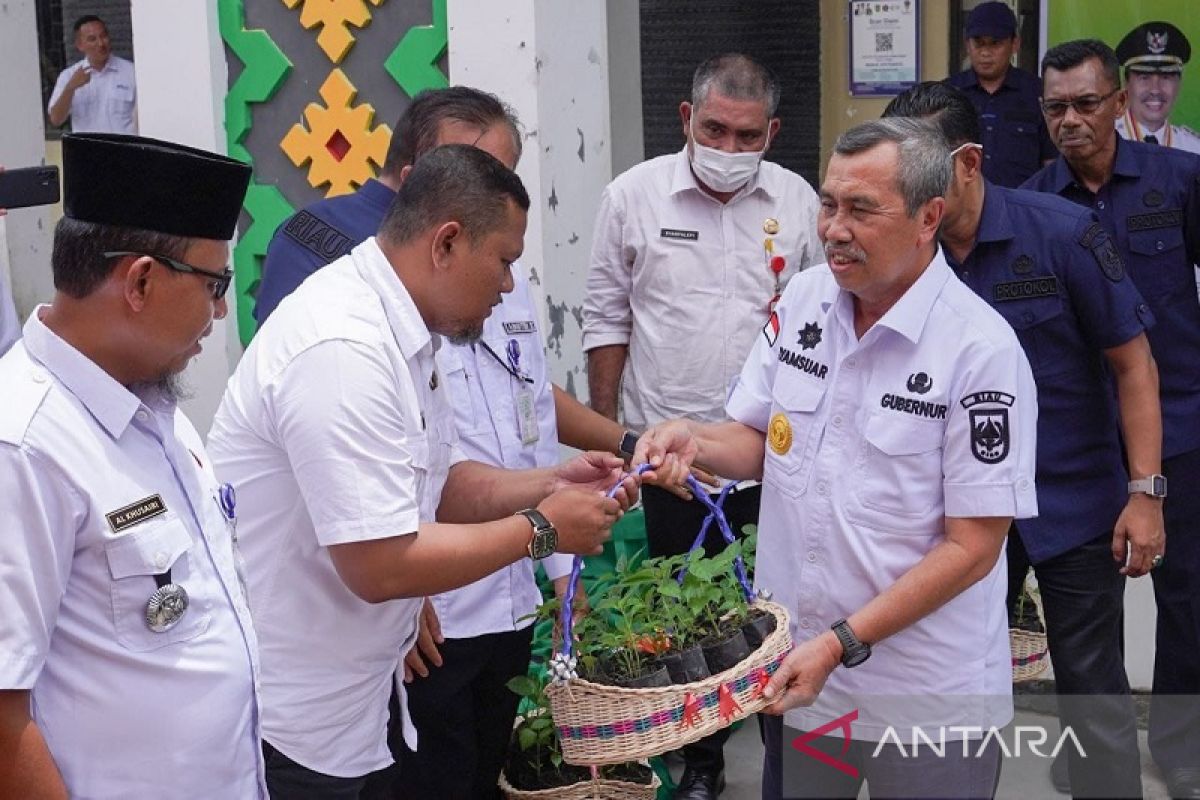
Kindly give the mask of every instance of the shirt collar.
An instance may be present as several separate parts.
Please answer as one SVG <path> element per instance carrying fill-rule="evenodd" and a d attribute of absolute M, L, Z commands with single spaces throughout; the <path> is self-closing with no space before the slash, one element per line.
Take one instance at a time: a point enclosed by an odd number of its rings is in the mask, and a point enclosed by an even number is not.
<path fill-rule="evenodd" d="M 784 191 L 773 170 L 764 170 L 761 163 L 759 168 L 750 180 L 729 202 L 735 202 L 757 191 L 761 191 L 772 199 L 779 199 Z M 701 188 L 692 171 L 686 145 L 677 156 L 668 194 L 674 195 L 685 191 L 692 190 L 708 196 Z"/>
<path fill-rule="evenodd" d="M 39 316 L 50 307 L 42 304 L 34 310 L 23 328 L 23 340 L 27 352 L 46 369 L 70 392 L 74 395 L 114 439 L 121 436 L 142 404 L 141 399 L 45 325 Z"/>
<path fill-rule="evenodd" d="M 989 242 L 1006 241 L 1015 238 L 1015 232 L 1012 227 L 1007 212 L 1007 203 L 1004 191 L 995 185 L 985 180 L 985 196 L 978 230 L 975 238 L 977 242 Z"/>
<path fill-rule="evenodd" d="M 1141 176 L 1142 172 L 1137 153 L 1133 145 L 1140 144 L 1131 142 L 1118 135 L 1116 139 L 1116 151 L 1114 159 L 1113 175 L 1136 178 Z M 1068 187 L 1077 182 L 1074 174 L 1064 156 L 1060 153 L 1053 166 L 1053 182 L 1052 187 L 1054 192 L 1060 194 Z"/>
<path fill-rule="evenodd" d="M 1015 68 L 1010 66 L 1007 70 L 999 88 L 1021 89 Z M 976 87 L 983 88 L 974 69 L 968 69 L 966 72 L 966 84 L 964 88 Z"/>
<path fill-rule="evenodd" d="M 360 273 L 379 295 L 391 329 L 397 343 L 405 357 L 411 359 L 427 347 L 435 352 L 438 343 L 428 329 L 408 291 L 379 246 L 376 237 L 370 237 L 354 250 Z"/>
<path fill-rule="evenodd" d="M 933 259 L 916 281 L 876 323 L 874 327 L 886 327 L 905 337 L 915 344 L 919 342 L 920 336 L 929 317 L 932 307 L 952 273 L 939 246 Z M 832 304 L 837 304 L 837 315 L 842 318 L 842 325 L 853 334 L 853 303 L 850 293 L 837 287 L 836 292 L 822 301 L 822 310 L 827 311 Z"/>

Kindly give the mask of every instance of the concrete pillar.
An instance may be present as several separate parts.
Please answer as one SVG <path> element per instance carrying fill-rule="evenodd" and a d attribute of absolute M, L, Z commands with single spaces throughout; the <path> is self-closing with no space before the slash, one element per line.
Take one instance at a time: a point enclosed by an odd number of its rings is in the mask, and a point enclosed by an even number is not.
<path fill-rule="evenodd" d="M 522 262 L 531 275 L 548 344 L 548 363 L 553 381 L 582 398 L 587 393 L 581 346 L 582 307 L 594 217 L 601 192 L 612 176 L 606 12 L 605 3 L 563 3 L 556 0 L 515 0 L 501 4 L 488 0 L 448 0 L 450 82 L 490 90 L 514 107 L 525 128 L 524 152 L 518 170 L 531 196 L 531 207 Z"/>
<path fill-rule="evenodd" d="M 45 164 L 45 134 L 41 101 L 35 0 L 9 0 L 0 4 L 0 52 L 4 53 L 4 68 L 0 70 L 0 108 L 4 109 L 4 121 L 0 135 L 0 164 L 11 169 Z M 36 303 L 49 301 L 53 294 L 50 260 L 52 237 L 48 207 L 33 207 L 12 211 L 0 221 L 0 281 L 8 282 L 22 322 Z"/>
<path fill-rule="evenodd" d="M 131 0 L 140 134 L 221 153 L 225 152 L 223 100 L 227 84 L 227 68 L 219 31 L 216 3 L 199 0 Z M 193 361 L 186 374 L 186 383 L 193 396 L 181 405 L 201 434 L 206 435 L 230 374 L 241 353 L 233 309 L 224 321 L 215 324 L 211 335 L 205 340 L 203 352 Z"/>

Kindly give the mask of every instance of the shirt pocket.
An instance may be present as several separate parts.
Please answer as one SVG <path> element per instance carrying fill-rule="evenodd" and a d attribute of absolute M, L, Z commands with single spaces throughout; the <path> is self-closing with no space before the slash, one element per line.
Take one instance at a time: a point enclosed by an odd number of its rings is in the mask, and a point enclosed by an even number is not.
<path fill-rule="evenodd" d="M 1193 269 L 1179 268 L 1179 264 L 1187 265 L 1185 256 L 1177 251 L 1185 245 L 1182 226 L 1174 226 L 1129 232 L 1129 249 L 1135 256 L 1130 270 L 1136 286 L 1145 296 L 1161 296 L 1183 287 L 1191 287 L 1193 278 Z"/>
<path fill-rule="evenodd" d="M 768 423 L 763 480 L 790 497 L 798 498 L 806 493 L 824 425 L 819 409 L 827 388 L 825 383 L 789 376 L 775 382 L 772 388 L 773 403 L 771 419 Z M 784 440 L 772 431 L 772 424 L 781 415 L 786 418 L 791 440 L 783 446 Z"/>
<path fill-rule="evenodd" d="M 1060 332 L 1058 323 L 1062 322 L 1065 310 L 1062 298 L 1057 295 L 1006 303 L 999 303 L 995 306 L 1017 334 L 1035 375 L 1054 368 L 1057 363 L 1077 360 L 1076 351 L 1065 346 L 1062 337 L 1055 334 Z"/>
<path fill-rule="evenodd" d="M 205 601 L 198 575 L 191 563 L 192 538 L 181 520 L 168 519 L 109 541 L 104 548 L 112 580 L 111 597 L 114 627 L 118 641 L 129 650 L 144 652 L 191 640 L 207 630 L 212 615 L 204 607 Z M 179 622 L 174 627 L 160 633 L 150 630 L 146 620 L 146 605 L 158 587 L 155 576 L 169 571 L 170 581 L 188 592 L 189 605 Z"/>
<path fill-rule="evenodd" d="M 1005 160 L 1009 162 L 1025 165 L 1038 163 L 1039 144 L 1037 139 L 1038 127 L 1036 119 L 1030 114 L 1028 119 L 1021 115 L 1014 116 L 1010 114 L 1006 114 L 1000 126 L 1005 138 L 1003 149 Z"/>
<path fill-rule="evenodd" d="M 886 415 L 874 414 L 868 418 L 864 431 L 860 466 L 853 478 L 857 500 L 866 514 L 865 522 L 873 528 L 926 536 L 928 527 L 921 523 L 942 504 L 942 446 L 944 428 L 941 423 L 914 419 L 904 414 Z"/>

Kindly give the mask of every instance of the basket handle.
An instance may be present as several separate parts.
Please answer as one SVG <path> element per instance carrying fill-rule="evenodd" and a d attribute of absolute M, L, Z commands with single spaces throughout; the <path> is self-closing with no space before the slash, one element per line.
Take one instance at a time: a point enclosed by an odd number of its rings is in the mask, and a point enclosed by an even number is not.
<path fill-rule="evenodd" d="M 733 543 L 735 538 L 723 510 L 723 503 L 734 485 L 730 483 L 723 488 L 715 502 L 710 498 L 706 489 L 690 473 L 685 480 L 693 495 L 710 510 L 702 524 L 701 529 L 689 552 L 700 548 L 714 519 L 726 543 Z M 565 658 L 570 658 L 573 648 L 573 610 L 576 587 L 583 567 L 583 557 L 576 555 L 574 561 L 560 611 L 560 629 L 563 633 L 559 653 Z M 734 572 L 748 603 L 754 600 L 754 592 L 746 576 L 743 559 L 740 553 L 735 559 Z M 622 475 L 620 480 L 606 494 L 612 498 L 620 488 L 627 475 Z M 641 464 L 631 473 L 639 475 L 650 469 L 650 464 Z M 682 571 L 678 580 L 683 580 Z"/>

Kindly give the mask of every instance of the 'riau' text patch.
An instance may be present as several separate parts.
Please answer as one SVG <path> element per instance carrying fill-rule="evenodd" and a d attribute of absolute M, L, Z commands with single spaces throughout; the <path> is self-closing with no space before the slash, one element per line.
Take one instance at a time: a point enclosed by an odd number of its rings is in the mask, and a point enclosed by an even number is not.
<path fill-rule="evenodd" d="M 113 533 L 119 533 L 134 525 L 165 513 L 167 510 L 160 496 L 155 494 L 119 509 L 108 513 L 105 516 Z"/>
<path fill-rule="evenodd" d="M 689 241 L 698 241 L 698 231 L 694 230 L 687 230 L 664 228 L 660 231 L 661 238 Z"/>

